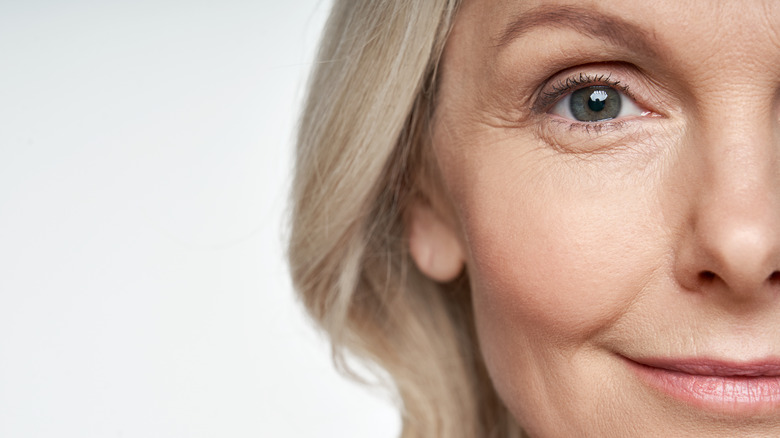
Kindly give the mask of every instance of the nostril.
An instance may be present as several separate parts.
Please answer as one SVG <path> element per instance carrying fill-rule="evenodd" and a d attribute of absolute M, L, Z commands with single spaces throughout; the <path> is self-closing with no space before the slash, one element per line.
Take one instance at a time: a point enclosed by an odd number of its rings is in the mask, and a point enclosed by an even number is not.
<path fill-rule="evenodd" d="M 780 271 L 774 271 L 769 277 L 768 279 L 770 283 L 776 284 L 780 283 Z"/>
<path fill-rule="evenodd" d="M 714 272 L 707 270 L 706 270 L 699 273 L 699 278 L 703 281 L 710 282 L 714 280 L 717 276 Z M 779 274 L 780 276 L 780 273 L 776 272 L 772 274 Z"/>

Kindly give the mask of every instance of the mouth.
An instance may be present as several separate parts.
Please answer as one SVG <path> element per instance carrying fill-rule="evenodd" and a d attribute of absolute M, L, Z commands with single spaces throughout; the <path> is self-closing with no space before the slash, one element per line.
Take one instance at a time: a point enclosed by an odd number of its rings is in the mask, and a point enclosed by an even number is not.
<path fill-rule="evenodd" d="M 651 358 L 631 359 L 627 358 L 627 363 L 643 383 L 664 397 L 677 400 L 696 408 L 721 414 L 754 415 L 773 413 L 780 413 L 780 360 L 774 359 L 748 362 L 726 361 L 703 358 L 682 359 L 662 358 Z"/>

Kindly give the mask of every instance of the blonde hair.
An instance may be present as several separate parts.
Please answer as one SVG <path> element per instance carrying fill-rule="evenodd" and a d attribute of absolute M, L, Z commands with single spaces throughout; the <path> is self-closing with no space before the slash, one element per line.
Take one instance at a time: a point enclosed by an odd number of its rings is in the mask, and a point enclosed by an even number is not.
<path fill-rule="evenodd" d="M 459 438 L 520 436 L 520 430 L 493 389 L 478 350 L 468 280 L 465 274 L 451 284 L 437 284 L 418 272 L 411 261 L 404 241 L 403 220 L 404 208 L 413 199 L 426 196 L 420 185 L 431 172 L 427 152 L 430 148 L 428 125 L 434 106 L 436 68 L 460 0 L 337 0 L 327 24 L 300 125 L 292 199 L 292 222 L 289 258 L 294 285 L 310 314 L 330 336 L 336 365 L 351 375 L 344 359 L 346 353 L 381 367 L 389 375 L 402 403 L 403 438 L 438 437 Z"/>

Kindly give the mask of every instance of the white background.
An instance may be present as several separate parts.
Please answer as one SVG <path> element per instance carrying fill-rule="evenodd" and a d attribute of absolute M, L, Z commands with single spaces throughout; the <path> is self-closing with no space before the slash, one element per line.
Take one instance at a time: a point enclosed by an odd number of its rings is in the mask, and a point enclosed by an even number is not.
<path fill-rule="evenodd" d="M 314 47 L 330 3 L 312 0 L 132 0 L 0 0 L 0 437 L 394 437 L 400 425 L 391 404 L 338 376 L 331 367 L 326 339 L 316 333 L 293 298 L 284 261 L 284 219 L 295 121 Z"/>

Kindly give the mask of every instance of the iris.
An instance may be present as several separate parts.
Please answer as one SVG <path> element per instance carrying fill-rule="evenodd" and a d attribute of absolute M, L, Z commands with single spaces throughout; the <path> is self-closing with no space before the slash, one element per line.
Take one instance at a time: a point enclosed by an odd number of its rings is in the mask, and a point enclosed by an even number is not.
<path fill-rule="evenodd" d="M 612 87 L 603 86 L 591 86 L 580 89 L 571 94 L 569 105 L 571 113 L 576 120 L 584 122 L 594 122 L 612 119 L 616 118 L 620 113 L 622 101 L 620 93 Z"/>

